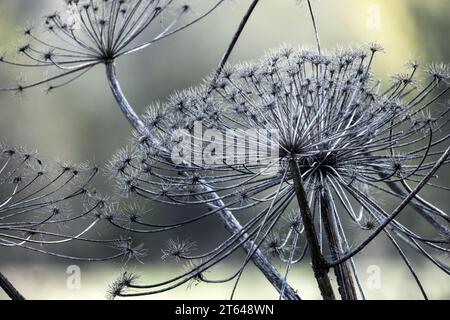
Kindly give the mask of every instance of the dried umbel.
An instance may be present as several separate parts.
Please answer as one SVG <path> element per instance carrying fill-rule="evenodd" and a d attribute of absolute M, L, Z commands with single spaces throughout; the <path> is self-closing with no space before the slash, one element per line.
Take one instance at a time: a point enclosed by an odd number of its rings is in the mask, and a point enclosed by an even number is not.
<path fill-rule="evenodd" d="M 0 149 L 0 246 L 11 249 L 21 248 L 53 256 L 80 261 L 101 261 L 132 257 L 133 251 L 129 239 L 98 239 L 98 235 L 92 232 L 101 221 L 106 218 L 104 214 L 108 203 L 107 199 L 100 196 L 91 186 L 93 179 L 98 173 L 98 167 L 85 165 L 75 165 L 60 163 L 49 167 L 33 153 L 26 152 L 23 148 L 12 148 L 1 144 Z M 104 253 L 103 257 L 94 257 L 74 255 L 68 255 L 71 250 L 61 251 L 62 247 L 67 244 L 76 245 L 87 244 L 103 248 Z M 82 203 L 84 207 L 71 209 L 71 205 Z"/>
<path fill-rule="evenodd" d="M 195 266 L 182 275 L 159 284 L 123 286 L 119 296 L 145 295 L 166 291 L 195 279 L 215 283 L 238 279 L 249 258 L 235 274 L 224 280 L 210 280 L 203 273 L 225 259 L 243 245 L 242 233 L 246 232 L 255 244 L 253 252 L 260 246 L 286 263 L 285 281 L 292 266 L 303 261 L 308 250 L 319 288 L 324 298 L 335 299 L 328 273 L 330 268 L 334 269 L 342 299 L 364 297 L 354 258 L 381 233 L 385 234 L 406 264 L 425 297 L 426 293 L 402 246 L 406 244 L 445 272 L 450 271 L 440 254 L 449 252 L 450 227 L 448 213 L 417 195 L 424 187 L 448 191 L 447 187 L 441 186 L 435 174 L 441 166 L 448 163 L 448 118 L 449 104 L 444 102 L 449 90 L 449 68 L 444 65 L 432 65 L 425 70 L 428 75 L 423 82 L 419 80 L 419 65 L 415 62 L 408 64 L 408 74 L 395 76 L 387 86 L 374 79 L 371 71 L 374 60 L 381 47 L 372 44 L 360 49 L 338 49 L 329 54 L 319 54 L 303 49 L 282 48 L 271 53 L 260 62 L 227 68 L 211 86 L 190 90 L 174 95 L 166 105 L 150 107 L 144 120 L 149 135 L 136 134 L 134 145 L 118 154 L 110 167 L 124 194 L 175 206 L 208 204 L 209 210 L 190 219 L 167 225 L 156 225 L 147 218 L 130 219 L 121 225 L 126 230 L 147 233 L 165 232 L 189 226 L 215 214 L 225 207 L 236 215 L 245 215 L 248 221 L 240 232 L 226 239 L 213 249 L 194 254 L 181 250 L 191 246 L 171 242 L 172 249 L 164 252 L 181 260 L 196 261 Z M 269 141 L 274 158 L 251 161 L 247 155 L 254 151 L 252 144 Z M 416 210 L 415 219 L 428 226 L 416 230 L 402 222 L 400 213 L 408 205 Z M 387 209 L 382 201 L 387 197 L 399 204 L 393 212 Z M 263 130 L 277 133 L 278 138 L 257 134 Z M 224 156 L 232 147 L 232 157 Z M 198 123 L 202 124 L 202 130 L 195 130 Z M 355 227 L 361 230 L 355 236 Z M 211 129 L 215 134 L 206 134 Z"/>
<path fill-rule="evenodd" d="M 23 32 L 25 39 L 24 43 L 17 48 L 17 55 L 22 56 L 24 60 L 11 59 L 7 56 L 0 56 L 0 63 L 21 67 L 54 69 L 54 74 L 30 83 L 19 83 L 12 87 L 0 89 L 0 91 L 11 91 L 20 93 L 27 89 L 45 84 L 47 92 L 68 84 L 77 79 L 98 64 L 112 64 L 117 58 L 143 49 L 184 29 L 208 15 L 221 4 L 224 0 L 211 1 L 211 7 L 204 13 L 195 15 L 191 14 L 191 5 L 177 0 L 66 0 L 66 8 L 61 12 L 54 12 L 45 16 L 41 27 L 26 27 Z M 149 30 L 151 34 L 150 41 L 139 36 Z"/>

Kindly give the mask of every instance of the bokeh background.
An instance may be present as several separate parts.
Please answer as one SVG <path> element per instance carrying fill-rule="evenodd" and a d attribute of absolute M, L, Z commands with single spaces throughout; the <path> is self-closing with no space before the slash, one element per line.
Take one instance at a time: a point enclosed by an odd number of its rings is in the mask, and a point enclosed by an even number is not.
<path fill-rule="evenodd" d="M 98 67 L 79 81 L 46 95 L 42 90 L 36 89 L 27 92 L 22 96 L 0 92 L 0 141 L 39 150 L 42 159 L 56 158 L 76 162 L 94 160 L 101 165 L 106 163 L 117 149 L 125 145 L 130 137 L 130 128 L 114 102 L 104 78 L 102 68 Z M 450 62 L 449 20 L 450 4 L 447 0 L 318 0 L 314 2 L 323 48 L 332 48 L 338 45 L 354 45 L 375 41 L 380 43 L 386 49 L 375 65 L 376 74 L 383 79 L 404 70 L 404 64 L 413 58 L 425 62 Z M 183 32 L 139 53 L 119 60 L 119 72 L 124 90 L 139 113 L 144 111 L 146 106 L 165 99 L 172 91 L 196 85 L 214 69 L 251 0 L 235 0 L 219 9 L 206 19 Z M 66 270 L 72 263 L 22 251 L 0 249 L 0 268 L 29 299 L 103 299 L 109 282 L 114 281 L 121 269 L 121 264 L 104 263 L 81 265 L 82 285 L 79 290 L 69 290 L 66 285 L 67 277 Z M 314 36 L 306 5 L 297 5 L 297 0 L 261 0 L 230 60 L 234 63 L 257 59 L 269 49 L 285 44 L 300 45 L 314 45 Z M 381 238 L 360 256 L 360 273 L 364 282 L 370 275 L 371 265 L 381 269 L 381 288 L 377 290 L 366 290 L 367 297 L 373 299 L 420 298 L 419 292 L 400 260 Z M 11 50 L 20 43 L 20 28 L 31 22 L 39 23 L 42 15 L 61 7 L 63 0 L 0 0 L 0 49 Z M 143 238 L 137 242 L 144 242 L 150 251 L 144 265 L 131 263 L 128 267 L 142 274 L 147 281 L 156 282 L 180 271 L 180 266 L 173 263 L 161 264 L 159 242 Z M 416 261 L 417 266 L 426 289 L 432 299 L 450 299 L 450 278 L 429 264 Z M 277 294 L 251 266 L 245 273 L 236 298 L 277 299 Z M 150 298 L 195 299 L 229 298 L 230 285 L 207 286 L 202 284 L 189 289 L 181 288 L 170 293 Z M 318 298 L 308 266 L 294 269 L 290 277 L 304 298 Z M 202 225 L 185 231 L 180 237 L 197 237 L 200 241 L 224 235 L 223 228 L 216 222 L 206 226 Z M 0 66 L 0 86 L 5 86 L 28 76 L 24 71 Z M 424 193 L 446 210 L 450 206 L 445 193 Z M 101 178 L 97 180 L 98 188 L 105 192 L 111 192 L 110 181 Z M 233 266 L 232 261 L 215 270 L 219 273 L 230 273 Z M 449 172 L 441 172 L 443 181 L 449 181 Z M 198 8 L 198 12 L 210 0 L 202 0 Z M 95 251 L 84 250 L 81 254 L 95 255 Z M 0 291 L 0 299 L 7 297 Z"/>

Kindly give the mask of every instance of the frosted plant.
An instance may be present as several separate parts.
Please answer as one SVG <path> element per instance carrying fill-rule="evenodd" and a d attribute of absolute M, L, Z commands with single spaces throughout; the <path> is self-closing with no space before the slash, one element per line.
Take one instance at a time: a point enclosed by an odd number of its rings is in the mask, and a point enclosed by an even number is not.
<path fill-rule="evenodd" d="M 30 153 L 21 148 L 13 148 L 1 144 L 0 149 L 0 246 L 6 252 L 13 249 L 25 249 L 39 253 L 77 261 L 104 261 L 123 258 L 128 259 L 142 252 L 139 248 L 132 248 L 130 240 L 126 239 L 99 239 L 90 232 L 104 219 L 102 212 L 107 200 L 95 192 L 91 185 L 94 178 L 98 172 L 98 167 L 85 165 L 75 165 L 60 163 L 49 166 L 39 159 L 35 153 Z M 84 257 L 75 252 L 71 255 L 62 252 L 61 247 L 69 245 L 78 245 L 82 246 L 86 244 L 104 247 L 105 252 L 103 257 Z M 23 298 L 14 288 L 4 276 L 0 274 L 0 286 L 13 298 Z M 72 203 L 85 205 L 81 208 L 77 207 L 71 209 Z"/>
<path fill-rule="evenodd" d="M 263 247 L 269 255 L 278 257 L 286 264 L 285 281 L 290 270 L 310 257 L 317 284 L 324 299 L 336 299 L 328 270 L 334 269 L 341 299 L 365 298 L 357 270 L 357 255 L 382 233 L 386 235 L 405 263 L 425 298 L 426 293 L 403 247 L 407 245 L 446 273 L 450 271 L 441 254 L 449 252 L 450 228 L 448 214 L 417 194 L 424 188 L 449 190 L 437 180 L 436 171 L 448 161 L 448 115 L 450 104 L 441 102 L 448 96 L 450 75 L 448 66 L 434 64 L 425 69 L 428 76 L 421 86 L 418 63 L 410 62 L 408 73 L 396 76 L 386 86 L 373 77 L 371 70 L 377 54 L 382 48 L 374 43 L 359 49 L 337 49 L 327 54 L 318 54 L 312 51 L 287 47 L 274 51 L 259 62 L 226 68 L 214 84 L 175 94 L 167 104 L 153 106 L 147 111 L 144 122 L 153 140 L 144 139 L 138 134 L 133 146 L 117 155 L 109 166 L 123 194 L 174 206 L 195 206 L 223 202 L 190 219 L 167 225 L 156 224 L 149 218 L 132 219 L 118 216 L 116 223 L 126 230 L 151 234 L 190 226 L 217 213 L 225 205 L 234 215 L 247 217 L 242 232 L 246 232 L 256 245 L 254 249 Z M 164 251 L 164 259 L 171 255 L 177 260 L 195 261 L 194 266 L 179 276 L 157 284 L 127 283 L 114 291 L 120 296 L 148 295 L 170 290 L 193 280 L 214 283 L 238 280 L 250 257 L 251 252 L 236 273 L 223 280 L 209 278 L 203 273 L 227 258 L 246 242 L 236 233 L 213 248 L 192 253 L 193 246 L 172 240 Z M 427 228 L 413 228 L 402 222 L 402 210 L 408 205 L 417 210 L 416 218 Z M 257 143 L 270 141 L 267 145 L 276 157 L 267 162 L 267 154 L 253 162 L 251 157 Z M 382 203 L 386 197 L 398 204 L 393 212 Z M 279 133 L 276 140 L 264 134 L 262 130 Z M 207 197 L 214 191 L 215 198 Z"/>

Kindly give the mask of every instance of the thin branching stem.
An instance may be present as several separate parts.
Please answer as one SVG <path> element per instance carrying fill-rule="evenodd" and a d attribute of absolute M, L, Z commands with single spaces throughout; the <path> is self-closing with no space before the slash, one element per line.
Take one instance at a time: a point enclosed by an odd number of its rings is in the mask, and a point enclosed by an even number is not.
<path fill-rule="evenodd" d="M 12 300 L 25 300 L 25 298 L 2 273 L 0 271 L 0 286 L 5 292 Z"/>
<path fill-rule="evenodd" d="M 260 0 L 253 0 L 251 4 L 239 25 L 220 62 L 214 74 L 213 78 L 211 82 L 213 84 L 218 80 L 225 66 L 241 35 L 245 27 L 257 5 Z M 207 93 L 209 93 L 214 89 L 210 86 Z"/>

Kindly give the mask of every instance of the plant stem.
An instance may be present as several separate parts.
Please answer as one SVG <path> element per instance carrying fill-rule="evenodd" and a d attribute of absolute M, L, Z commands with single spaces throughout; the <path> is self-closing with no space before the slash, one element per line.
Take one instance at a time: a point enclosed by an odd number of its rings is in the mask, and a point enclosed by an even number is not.
<path fill-rule="evenodd" d="M 305 190 L 304 190 L 302 178 L 297 162 L 294 159 L 290 161 L 290 167 L 300 211 L 305 231 L 305 234 L 311 256 L 313 272 L 324 300 L 335 300 L 335 296 L 333 290 L 328 274 L 329 269 L 327 266 L 326 262 L 321 253 L 318 237 L 315 229 L 313 216 L 310 210 Z"/>
<path fill-rule="evenodd" d="M 208 94 L 212 92 L 212 87 L 216 82 L 220 76 L 231 54 L 247 23 L 257 5 L 260 0 L 253 0 L 253 1 L 247 11 L 240 23 L 234 35 L 223 56 L 216 70 L 210 86 L 208 89 Z"/>
<path fill-rule="evenodd" d="M 133 128 L 143 136 L 148 136 L 148 131 L 144 124 L 129 103 L 124 94 L 122 90 L 119 82 L 117 78 L 116 69 L 113 61 L 106 64 L 106 73 L 109 85 L 116 100 L 122 112 Z"/>
<path fill-rule="evenodd" d="M 330 200 L 324 189 L 320 194 L 321 210 L 321 216 L 324 226 L 325 231 L 327 235 L 328 243 L 333 260 L 339 259 L 345 250 L 334 213 L 330 209 Z M 358 300 L 352 276 L 348 262 L 347 261 L 334 267 L 336 277 L 339 288 L 339 292 L 343 300 Z"/>
<path fill-rule="evenodd" d="M 310 13 L 312 21 L 315 34 L 316 42 L 318 49 L 318 54 L 321 55 L 321 46 L 318 29 L 316 22 L 316 21 L 313 8 L 310 0 L 308 0 L 308 6 Z"/>
<path fill-rule="evenodd" d="M 142 121 L 133 109 L 124 95 L 117 77 L 115 67 L 113 62 L 106 64 L 106 73 L 109 84 L 113 94 L 123 113 L 135 130 L 140 134 L 149 138 L 153 142 L 157 141 L 149 132 Z M 283 285 L 283 278 L 280 273 L 276 270 L 260 250 L 254 251 L 256 245 L 251 241 L 245 232 L 241 237 L 241 241 L 246 240 L 243 246 L 247 254 L 252 254 L 252 261 L 261 271 L 272 285 L 276 288 L 278 292 L 281 292 Z M 243 230 L 242 226 L 234 216 L 232 212 L 226 209 L 219 211 L 219 217 L 227 230 L 232 234 L 238 234 Z M 214 209 L 218 207 L 225 207 L 224 203 L 220 200 L 219 196 L 215 193 L 210 188 L 205 186 L 205 190 L 208 191 L 209 197 L 208 205 Z M 292 300 L 300 300 L 299 296 L 291 286 L 286 285 L 285 290 L 285 298 Z"/>
<path fill-rule="evenodd" d="M 24 296 L 20 293 L 4 275 L 0 272 L 0 286 L 12 300 L 25 300 Z"/>
<path fill-rule="evenodd" d="M 257 249 L 256 245 L 253 241 L 248 239 L 247 233 L 244 233 L 240 239 L 244 243 L 243 246 L 247 254 L 250 254 L 253 262 L 261 271 L 269 282 L 273 285 L 280 294 L 284 291 L 284 297 L 288 300 L 301 300 L 299 296 L 296 292 L 284 279 L 281 275 L 272 265 L 263 254 L 260 249 Z M 242 232 L 242 227 L 239 222 L 229 210 L 225 209 L 219 213 L 219 218 L 223 223 L 228 232 L 232 234 L 238 234 Z M 217 200 L 217 207 L 224 207 L 222 200 Z M 214 193 L 213 195 L 218 196 Z"/>

